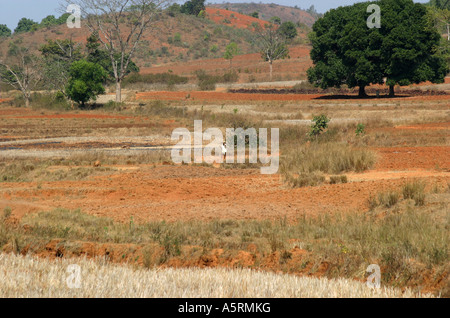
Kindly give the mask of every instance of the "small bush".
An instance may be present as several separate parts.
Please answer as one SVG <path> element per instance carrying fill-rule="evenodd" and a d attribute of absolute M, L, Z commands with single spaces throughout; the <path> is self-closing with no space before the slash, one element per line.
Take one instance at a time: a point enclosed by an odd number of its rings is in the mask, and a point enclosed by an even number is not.
<path fill-rule="evenodd" d="M 327 116 L 322 114 L 322 115 L 312 117 L 314 118 L 312 119 L 313 123 L 310 130 L 310 136 L 317 136 L 321 134 L 324 130 L 328 128 L 328 124 L 330 120 Z"/>
<path fill-rule="evenodd" d="M 357 125 L 356 130 L 355 132 L 356 136 L 365 135 L 365 125 L 360 123 L 360 124 Z"/>
<path fill-rule="evenodd" d="M 399 200 L 399 195 L 397 192 L 393 191 L 389 191 L 387 192 L 382 192 L 378 194 L 378 201 L 379 205 L 383 205 L 384 207 L 389 208 L 397 204 Z"/>
<path fill-rule="evenodd" d="M 343 175 L 340 175 L 336 176 L 331 176 L 330 179 L 330 184 L 347 183 L 348 181 L 347 176 Z"/>

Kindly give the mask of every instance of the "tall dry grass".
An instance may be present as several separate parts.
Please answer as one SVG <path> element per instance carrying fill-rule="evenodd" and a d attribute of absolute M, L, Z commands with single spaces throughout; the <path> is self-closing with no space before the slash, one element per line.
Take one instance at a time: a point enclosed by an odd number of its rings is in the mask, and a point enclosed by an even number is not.
<path fill-rule="evenodd" d="M 67 259 L 52 261 L 26 256 L 18 256 L 11 254 L 0 254 L 0 270 L 3 274 L 0 279 L 0 297 L 46 297 L 56 298 L 60 297 L 69 298 L 108 298 L 112 297 L 129 298 L 153 297 L 162 298 L 173 298 L 177 297 L 190 298 L 299 298 L 306 297 L 311 298 L 346 297 L 358 298 L 399 297 L 405 298 L 414 297 L 432 297 L 428 294 L 423 295 L 414 293 L 409 290 L 403 292 L 399 289 L 383 286 L 379 289 L 371 289 L 361 282 L 351 280 L 302 277 L 284 274 L 278 274 L 242 269 L 172 269 L 136 269 L 130 266 L 109 264 L 103 260 Z M 77 264 L 80 270 L 79 288 L 68 288 L 76 285 L 77 272 L 68 270 L 68 265 Z"/>
<path fill-rule="evenodd" d="M 280 159 L 281 164 L 280 171 L 285 181 L 294 187 L 309 186 L 317 185 L 325 180 L 324 174 L 337 174 L 350 171 L 361 172 L 368 169 L 374 165 L 375 161 L 375 156 L 374 152 L 366 148 L 358 148 L 344 143 L 332 142 L 318 143 L 320 142 L 311 142 L 313 143 L 300 145 L 287 150 L 286 154 Z"/>

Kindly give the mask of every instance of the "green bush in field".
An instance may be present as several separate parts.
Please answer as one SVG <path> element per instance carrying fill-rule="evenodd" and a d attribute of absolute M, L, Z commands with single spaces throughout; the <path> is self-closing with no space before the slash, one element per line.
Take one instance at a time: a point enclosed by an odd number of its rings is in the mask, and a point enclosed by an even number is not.
<path fill-rule="evenodd" d="M 327 116 L 322 114 L 323 115 L 315 116 L 314 116 L 312 120 L 314 124 L 311 127 L 309 135 L 312 136 L 317 136 L 321 134 L 324 130 L 328 128 L 328 124 L 330 120 Z"/>

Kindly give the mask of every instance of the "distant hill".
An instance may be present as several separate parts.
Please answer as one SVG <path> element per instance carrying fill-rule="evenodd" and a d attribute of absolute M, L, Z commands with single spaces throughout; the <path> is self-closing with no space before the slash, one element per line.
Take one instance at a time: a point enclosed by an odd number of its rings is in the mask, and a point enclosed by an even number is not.
<path fill-rule="evenodd" d="M 223 3 L 219 4 L 208 4 L 209 7 L 224 9 L 228 9 L 242 14 L 249 15 L 254 12 L 259 12 L 259 18 L 267 21 L 274 16 L 276 16 L 280 18 L 282 22 L 289 21 L 295 22 L 299 22 L 305 24 L 311 28 L 317 18 L 316 14 L 309 13 L 302 9 L 274 4 L 252 3 Z"/>
<path fill-rule="evenodd" d="M 226 46 L 232 41 L 238 44 L 241 54 L 257 53 L 257 48 L 253 46 L 254 35 L 251 30 L 252 23 L 263 25 L 265 21 L 224 9 L 207 7 L 205 19 L 183 14 L 179 14 L 174 17 L 163 13 L 153 27 L 156 28 L 146 33 L 133 59 L 141 69 L 145 69 L 174 63 L 178 64 L 187 63 L 194 60 L 222 58 Z M 0 39 L 0 55 L 6 55 L 9 41 L 17 37 L 22 38 L 23 44 L 37 51 L 38 48 L 48 40 L 65 39 L 71 39 L 79 44 L 84 49 L 86 40 L 90 33 L 83 21 L 81 29 L 69 29 L 65 24 L 43 28 L 6 38 Z M 299 38 L 306 38 L 306 31 L 299 27 Z"/>

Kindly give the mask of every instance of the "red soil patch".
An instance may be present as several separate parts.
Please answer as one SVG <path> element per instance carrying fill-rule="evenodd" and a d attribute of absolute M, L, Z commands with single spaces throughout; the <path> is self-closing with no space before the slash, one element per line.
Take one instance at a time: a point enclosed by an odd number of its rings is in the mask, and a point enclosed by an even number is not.
<path fill-rule="evenodd" d="M 13 208 L 13 215 L 18 218 L 32 210 L 36 206 L 53 208 L 60 207 L 71 209 L 79 208 L 88 213 L 100 216 L 107 216 L 122 222 L 128 222 L 132 216 L 138 222 L 153 220 L 166 220 L 170 221 L 185 220 L 242 219 L 277 219 L 285 216 L 290 220 L 294 220 L 304 214 L 315 215 L 322 213 L 365 211 L 368 197 L 373 194 L 388 189 L 398 189 L 410 178 L 424 178 L 443 187 L 450 181 L 449 163 L 450 147 L 406 147 L 404 148 L 376 148 L 380 156 L 376 169 L 360 174 L 349 174 L 349 183 L 341 184 L 324 184 L 320 186 L 295 189 L 288 188 L 282 181 L 279 175 L 261 175 L 258 170 L 232 170 L 193 166 L 141 166 L 135 170 L 124 170 L 120 173 L 77 181 L 42 182 L 40 188 L 36 188 L 36 183 L 0 183 L 0 198 Z M 400 174 L 391 170 L 401 170 Z M 441 169 L 435 170 L 437 164 Z"/>
<path fill-rule="evenodd" d="M 3 98 L 5 99 L 0 99 L 0 103 L 6 102 L 12 100 L 12 98 Z"/>
<path fill-rule="evenodd" d="M 376 169 L 391 170 L 401 170 L 418 168 L 427 169 L 433 169 L 437 168 L 447 170 L 445 171 L 450 171 L 450 147 L 442 146 L 438 146 L 434 147 L 401 147 L 375 148 L 379 154 L 379 159 L 376 165 Z"/>
<path fill-rule="evenodd" d="M 230 25 L 237 28 L 249 28 L 253 23 L 257 23 L 262 27 L 269 22 L 263 20 L 238 13 L 233 11 L 216 8 L 206 7 L 206 12 L 207 18 L 213 21 L 217 24 Z M 232 23 L 225 23 L 224 20 L 226 19 Z"/>

